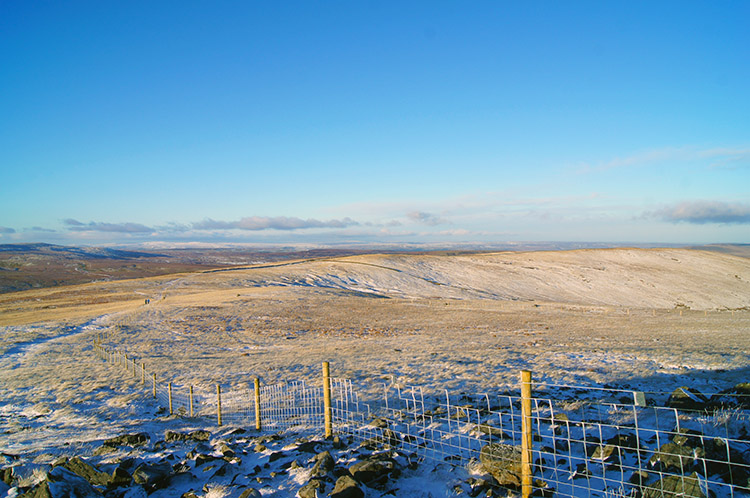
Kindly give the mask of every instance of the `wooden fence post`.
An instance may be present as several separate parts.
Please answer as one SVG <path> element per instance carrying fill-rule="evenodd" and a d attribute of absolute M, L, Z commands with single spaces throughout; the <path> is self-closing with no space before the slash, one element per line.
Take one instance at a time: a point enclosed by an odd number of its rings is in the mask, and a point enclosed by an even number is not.
<path fill-rule="evenodd" d="M 168 394 L 169 414 L 172 415 L 173 413 L 172 392 L 172 384 L 170 381 L 168 384 Z"/>
<path fill-rule="evenodd" d="M 221 391 L 220 386 L 218 383 L 216 387 L 217 393 L 217 412 L 218 426 L 222 426 L 222 417 L 221 396 Z"/>
<path fill-rule="evenodd" d="M 325 437 L 327 438 L 332 436 L 332 420 L 331 397 L 331 390 L 330 373 L 329 362 L 323 362 L 323 378 L 324 400 L 324 421 Z"/>
<path fill-rule="evenodd" d="M 193 394 L 193 385 L 189 386 L 189 397 L 190 413 L 190 417 L 193 418 L 194 416 Z"/>
<path fill-rule="evenodd" d="M 154 399 L 156 399 L 156 375 L 154 372 L 152 375 L 152 394 Z"/>
<path fill-rule="evenodd" d="M 521 439 L 522 445 L 522 494 L 523 498 L 530 498 L 532 491 L 532 471 L 531 467 L 532 461 L 532 429 L 531 406 L 531 372 L 525 370 L 521 372 L 521 391 L 522 425 L 522 435 Z"/>
<path fill-rule="evenodd" d="M 133 373 L 134 377 L 137 377 L 136 367 L 137 367 L 136 361 L 137 360 L 133 359 Z"/>
<path fill-rule="evenodd" d="M 145 384 L 145 363 L 141 363 L 141 380 L 142 384 Z"/>
<path fill-rule="evenodd" d="M 128 371 L 128 358 L 127 354 L 124 354 L 123 360 L 122 364 L 124 365 L 126 371 Z"/>
<path fill-rule="evenodd" d="M 256 430 L 261 431 L 261 419 L 260 396 L 260 385 L 259 378 L 256 377 L 254 380 L 254 387 L 255 409 L 255 414 Z"/>

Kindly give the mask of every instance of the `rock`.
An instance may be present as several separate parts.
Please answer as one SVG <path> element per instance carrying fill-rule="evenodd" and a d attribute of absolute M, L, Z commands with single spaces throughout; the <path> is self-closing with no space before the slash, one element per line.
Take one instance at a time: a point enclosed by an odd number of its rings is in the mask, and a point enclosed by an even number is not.
<path fill-rule="evenodd" d="M 105 440 L 102 444 L 105 447 L 115 448 L 122 446 L 140 446 L 149 442 L 149 436 L 145 433 L 138 433 L 136 434 L 126 434 Z"/>
<path fill-rule="evenodd" d="M 84 461 L 78 457 L 74 457 L 61 464 L 61 466 L 82 477 L 93 485 L 100 485 L 105 486 L 109 484 L 111 480 L 110 474 L 101 471 Z"/>
<path fill-rule="evenodd" d="M 708 398 L 696 390 L 684 386 L 676 389 L 671 393 L 667 401 L 667 407 L 685 410 L 703 410 L 708 406 L 709 402 Z"/>
<path fill-rule="evenodd" d="M 255 452 L 257 453 L 261 453 L 267 450 L 268 449 L 265 445 L 261 444 L 257 444 L 254 449 Z"/>
<path fill-rule="evenodd" d="M 337 435 L 335 436 L 334 436 L 332 441 L 332 445 L 334 449 L 341 449 L 345 448 L 343 443 L 338 435 Z"/>
<path fill-rule="evenodd" d="M 230 458 L 235 456 L 235 452 L 224 442 L 220 442 L 216 447 L 216 450 L 220 452 L 224 457 L 228 457 Z"/>
<path fill-rule="evenodd" d="M 296 448 L 297 452 L 318 453 L 318 448 L 324 443 L 320 441 L 307 441 L 299 444 Z"/>
<path fill-rule="evenodd" d="M 592 460 L 612 462 L 619 461 L 619 451 L 618 447 L 612 444 L 608 444 L 604 445 L 598 445 L 594 450 L 591 456 Z"/>
<path fill-rule="evenodd" d="M 702 463 L 706 466 L 706 471 L 708 475 L 719 474 L 724 481 L 730 484 L 748 488 L 750 484 L 750 467 L 749 463 L 742 453 L 736 449 L 734 444 L 727 448 L 727 440 L 720 438 L 715 438 L 707 443 L 705 449 L 706 455 L 705 459 Z"/>
<path fill-rule="evenodd" d="M 239 495 L 239 498 L 261 498 L 262 496 L 260 492 L 253 488 L 249 488 L 245 490 Z"/>
<path fill-rule="evenodd" d="M 166 487 L 171 479 L 173 471 L 170 463 L 162 462 L 164 463 L 142 464 L 137 467 L 133 473 L 133 479 L 137 484 L 141 484 L 148 492 Z"/>
<path fill-rule="evenodd" d="M 109 486 L 116 487 L 129 486 L 132 481 L 132 476 L 123 466 L 119 466 L 115 468 L 110 478 Z"/>
<path fill-rule="evenodd" d="M 654 454 L 648 462 L 653 467 L 660 463 L 663 469 L 673 469 L 682 472 L 690 469 L 696 457 L 701 457 L 705 454 L 702 448 L 692 448 L 685 445 L 680 445 L 672 442 L 662 445 Z"/>
<path fill-rule="evenodd" d="M 627 449 L 636 450 L 639 445 L 638 437 L 634 434 L 617 434 L 617 435 L 607 440 L 606 443 L 623 449 Z"/>
<path fill-rule="evenodd" d="M 337 480 L 333 490 L 330 495 L 330 498 L 364 498 L 364 492 L 359 487 L 356 481 L 351 476 L 344 475 Z"/>
<path fill-rule="evenodd" d="M 0 496 L 7 496 L 8 491 L 12 488 L 8 485 L 8 484 L 1 480 L 0 481 Z"/>
<path fill-rule="evenodd" d="M 490 490 L 491 490 L 494 484 L 493 482 L 482 478 L 470 478 L 466 481 L 470 488 L 469 496 L 473 498 L 482 494 L 486 494 Z"/>
<path fill-rule="evenodd" d="M 63 467 L 55 467 L 48 473 L 47 478 L 48 493 L 51 498 L 64 498 L 73 497 L 80 498 L 101 497 L 101 493 L 97 490 L 84 478 Z"/>
<path fill-rule="evenodd" d="M 181 433 L 169 430 L 167 430 L 164 436 L 164 440 L 167 442 L 172 442 L 183 441 L 187 439 L 185 435 Z"/>
<path fill-rule="evenodd" d="M 642 489 L 642 498 L 706 498 L 700 487 L 700 483 L 696 473 L 694 472 L 688 476 L 667 476 L 656 482 Z"/>
<path fill-rule="evenodd" d="M 378 428 L 387 428 L 389 427 L 389 423 L 385 419 L 379 418 L 375 418 L 377 419 L 372 420 L 369 425 Z"/>
<path fill-rule="evenodd" d="M 0 480 L 9 486 L 12 486 L 13 480 L 14 479 L 12 467 L 8 467 L 3 469 L 0 471 Z"/>
<path fill-rule="evenodd" d="M 299 498 L 317 498 L 318 494 L 322 496 L 325 491 L 325 484 L 321 480 L 317 479 L 312 479 L 306 484 L 298 490 L 298 494 Z"/>
<path fill-rule="evenodd" d="M 205 430 L 196 430 L 192 431 L 188 434 L 188 438 L 194 441 L 198 442 L 207 441 L 210 439 L 211 433 Z"/>
<path fill-rule="evenodd" d="M 50 491 L 49 486 L 46 480 L 36 485 L 18 497 L 19 498 L 53 498 Z"/>
<path fill-rule="evenodd" d="M 710 398 L 709 403 L 711 407 L 720 408 L 741 408 L 745 409 L 750 408 L 750 383 L 739 383 L 732 388 L 724 390 L 717 394 L 715 394 Z"/>
<path fill-rule="evenodd" d="M 206 443 L 200 443 L 194 447 L 191 451 L 187 453 L 186 457 L 189 459 L 195 459 L 198 455 L 211 453 L 214 449 Z"/>
<path fill-rule="evenodd" d="M 180 498 L 199 498 L 193 491 L 189 491 L 184 493 L 183 493 Z"/>
<path fill-rule="evenodd" d="M 311 477 L 323 477 L 334 469 L 335 465 L 335 461 L 327 450 L 315 456 L 313 460 L 315 463 L 312 469 L 311 473 Z"/>
<path fill-rule="evenodd" d="M 520 447 L 512 445 L 500 443 L 491 443 L 482 447 L 480 451 L 480 461 L 484 469 L 494 477 L 500 486 L 511 487 L 519 487 L 521 483 L 522 466 L 521 461 L 522 452 Z"/>
<path fill-rule="evenodd" d="M 475 426 L 475 430 L 488 435 L 492 437 L 496 437 L 500 439 L 511 439 L 502 429 L 495 427 L 491 425 L 483 424 Z"/>
<path fill-rule="evenodd" d="M 212 455 L 206 454 L 199 454 L 195 456 L 195 466 L 198 467 L 208 462 L 214 461 L 220 459 Z"/>
<path fill-rule="evenodd" d="M 385 484 L 391 476 L 396 478 L 400 473 L 400 469 L 398 469 L 395 460 L 387 456 L 372 456 L 367 459 L 360 461 L 349 467 L 349 472 L 356 481 L 372 486 Z"/>

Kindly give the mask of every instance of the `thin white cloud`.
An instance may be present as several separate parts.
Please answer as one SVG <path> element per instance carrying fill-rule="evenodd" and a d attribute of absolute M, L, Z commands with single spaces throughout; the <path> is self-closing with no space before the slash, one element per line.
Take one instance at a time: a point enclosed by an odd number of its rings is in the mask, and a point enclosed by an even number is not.
<path fill-rule="evenodd" d="M 194 230 L 231 230 L 236 229 L 240 230 L 257 231 L 272 229 L 279 230 L 296 230 L 314 228 L 342 228 L 360 224 L 350 218 L 336 219 L 324 221 L 313 219 L 304 219 L 293 217 L 265 217 L 254 216 L 242 218 L 236 221 L 225 221 L 215 220 L 208 218 L 199 222 L 192 223 L 191 226 Z"/>
<path fill-rule="evenodd" d="M 647 165 L 655 162 L 668 161 L 685 161 L 708 160 L 712 162 L 707 166 L 714 168 L 722 167 L 729 164 L 750 166 L 750 148 L 743 147 L 737 148 L 721 147 L 706 149 L 702 149 L 694 147 L 665 147 L 663 148 L 646 150 L 623 157 L 617 157 L 609 161 L 598 164 L 583 164 L 576 172 L 580 174 L 586 174 L 594 172 L 600 172 L 618 168 Z"/>
<path fill-rule="evenodd" d="M 8 227 L 4 227 L 0 226 L 0 234 L 11 234 L 16 233 L 16 230 L 12 228 Z"/>
<path fill-rule="evenodd" d="M 431 226 L 434 226 L 448 223 L 448 221 L 443 218 L 439 216 L 434 214 L 421 211 L 414 211 L 407 213 L 407 218 L 413 221 Z"/>
<path fill-rule="evenodd" d="M 68 218 L 62 221 L 70 231 L 89 232 L 105 232 L 129 234 L 139 234 L 152 233 L 154 229 L 138 223 L 127 222 L 123 223 L 115 223 L 95 222 L 83 223 L 77 220 Z"/>
<path fill-rule="evenodd" d="M 684 222 L 694 224 L 750 224 L 750 204 L 738 203 L 731 203 L 716 201 L 688 201 L 665 207 L 646 214 L 666 221 L 676 223 Z"/>

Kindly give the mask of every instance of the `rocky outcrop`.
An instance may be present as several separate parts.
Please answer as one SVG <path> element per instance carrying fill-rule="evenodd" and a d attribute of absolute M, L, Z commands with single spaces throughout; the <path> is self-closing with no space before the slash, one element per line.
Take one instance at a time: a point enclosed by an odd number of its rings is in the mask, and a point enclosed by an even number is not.
<path fill-rule="evenodd" d="M 674 390 L 670 395 L 665 406 L 683 410 L 703 410 L 709 406 L 709 399 L 701 393 L 694 389 L 684 386 L 682 386 Z"/>
<path fill-rule="evenodd" d="M 500 443 L 491 443 L 482 447 L 480 451 L 480 461 L 484 469 L 493 476 L 500 486 L 516 488 L 520 487 L 521 483 L 522 467 L 521 461 L 522 455 L 521 448 L 517 446 Z"/>

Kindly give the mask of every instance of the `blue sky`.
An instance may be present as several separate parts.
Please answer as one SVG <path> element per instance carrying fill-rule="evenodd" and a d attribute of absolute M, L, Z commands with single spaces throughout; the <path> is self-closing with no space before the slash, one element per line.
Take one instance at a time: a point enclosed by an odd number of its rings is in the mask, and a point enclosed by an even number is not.
<path fill-rule="evenodd" d="M 750 2 L 151 2 L 32 2 L 5 0 L 0 6 L 0 243 L 39 241 L 70 244 L 231 243 L 387 244 L 540 241 L 673 243 L 750 242 Z"/>

